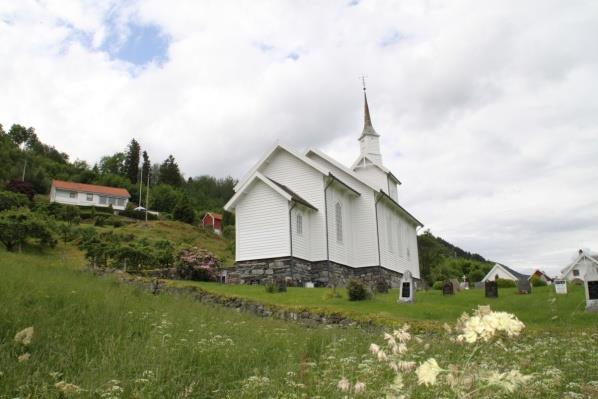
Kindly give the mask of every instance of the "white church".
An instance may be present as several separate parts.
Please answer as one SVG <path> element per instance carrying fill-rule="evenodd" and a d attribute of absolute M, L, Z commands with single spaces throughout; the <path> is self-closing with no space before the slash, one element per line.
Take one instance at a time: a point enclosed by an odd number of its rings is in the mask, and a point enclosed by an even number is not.
<path fill-rule="evenodd" d="M 364 127 L 359 139 L 360 153 L 353 165 L 349 168 L 314 148 L 302 154 L 282 145 L 277 145 L 266 153 L 235 187 L 235 194 L 225 206 L 225 210 L 236 213 L 236 256 L 235 271 L 229 274 L 229 282 L 246 283 L 262 283 L 281 277 L 297 285 L 312 283 L 317 286 L 334 285 L 342 286 L 349 278 L 356 277 L 372 283 L 384 282 L 389 286 L 398 287 L 400 276 L 408 269 L 414 278 L 420 278 L 416 231 L 423 224 L 399 204 L 398 187 L 401 183 L 395 175 L 383 165 L 380 147 L 380 136 L 372 126 L 366 94 L 364 88 Z"/>

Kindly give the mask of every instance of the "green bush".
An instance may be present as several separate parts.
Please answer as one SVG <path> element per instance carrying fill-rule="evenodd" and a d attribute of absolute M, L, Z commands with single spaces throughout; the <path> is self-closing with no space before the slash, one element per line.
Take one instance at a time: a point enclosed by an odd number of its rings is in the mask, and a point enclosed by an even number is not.
<path fill-rule="evenodd" d="M 265 288 L 266 292 L 271 293 L 275 293 L 286 292 L 287 290 L 287 285 L 285 280 L 281 279 L 276 279 L 276 280 L 267 284 L 266 284 Z"/>
<path fill-rule="evenodd" d="M 366 287 L 362 281 L 355 279 L 351 279 L 347 284 L 347 291 L 348 297 L 350 301 L 359 301 L 369 299 L 370 295 Z"/>
<path fill-rule="evenodd" d="M 30 203 L 26 195 L 9 191 L 0 191 L 0 211 L 21 207 L 25 207 Z"/>
<path fill-rule="evenodd" d="M 432 287 L 435 290 L 442 290 L 444 285 L 444 282 L 442 281 L 435 281 Z"/>
<path fill-rule="evenodd" d="M 547 286 L 547 282 L 542 279 L 536 276 L 533 276 L 530 280 L 531 283 L 533 287 L 536 287 Z"/>
<path fill-rule="evenodd" d="M 13 251 L 21 248 L 24 243 L 31 239 L 35 239 L 40 245 L 45 246 L 54 247 L 56 244 L 51 227 L 52 227 L 47 219 L 33 212 L 26 208 L 20 208 L 18 209 L 8 210 L 0 213 L 0 241 L 8 251 Z"/>
<path fill-rule="evenodd" d="M 497 287 L 502 288 L 513 288 L 517 285 L 515 281 L 504 279 L 498 278 L 500 279 L 496 280 L 497 284 Z"/>

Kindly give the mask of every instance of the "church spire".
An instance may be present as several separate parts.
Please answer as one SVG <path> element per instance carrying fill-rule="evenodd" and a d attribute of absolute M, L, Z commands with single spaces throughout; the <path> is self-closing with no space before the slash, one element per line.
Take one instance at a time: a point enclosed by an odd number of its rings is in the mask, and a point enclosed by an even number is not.
<path fill-rule="evenodd" d="M 359 139 L 360 141 L 364 136 L 368 135 L 372 136 L 379 137 L 379 135 L 374 129 L 372 125 L 367 98 L 366 88 L 365 83 L 365 77 L 362 77 L 364 96 L 364 125 L 362 133 Z"/>

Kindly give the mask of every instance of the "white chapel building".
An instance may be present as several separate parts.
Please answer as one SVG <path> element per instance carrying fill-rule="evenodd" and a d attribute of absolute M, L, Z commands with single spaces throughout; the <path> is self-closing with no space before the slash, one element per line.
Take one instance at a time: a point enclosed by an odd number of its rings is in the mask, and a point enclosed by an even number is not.
<path fill-rule="evenodd" d="M 380 135 L 373 129 L 366 95 L 364 90 L 364 127 L 359 139 L 360 153 L 353 165 L 349 168 L 314 148 L 302 154 L 282 145 L 277 145 L 266 153 L 262 158 L 235 186 L 235 194 L 225 206 L 225 210 L 236 213 L 236 279 L 242 283 L 258 283 L 277 278 L 285 278 L 299 285 L 309 282 L 319 285 L 343 285 L 349 278 L 357 277 L 373 283 L 383 281 L 392 286 L 397 286 L 401 275 L 409 270 L 414 278 L 420 278 L 416 230 L 423 225 L 400 204 L 398 193 L 399 180 L 383 163 L 380 147 Z"/>

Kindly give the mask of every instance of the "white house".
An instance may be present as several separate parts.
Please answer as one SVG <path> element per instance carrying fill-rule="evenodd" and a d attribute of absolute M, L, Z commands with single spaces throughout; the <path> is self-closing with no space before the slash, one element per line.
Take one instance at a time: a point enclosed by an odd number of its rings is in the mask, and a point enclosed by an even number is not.
<path fill-rule="evenodd" d="M 350 168 L 314 148 L 302 154 L 282 145 L 273 146 L 235 186 L 235 194 L 225 206 L 226 211 L 236 212 L 236 267 L 241 281 L 260 281 L 266 276 L 283 276 L 299 282 L 311 281 L 321 284 L 341 284 L 348 278 L 356 276 L 368 280 L 384 279 L 395 287 L 403 272 L 410 270 L 414 278 L 420 277 L 416 231 L 422 224 L 399 204 L 397 185 L 402 184 L 382 163 L 379 134 L 373 129 L 367 99 L 364 91 L 364 128 L 358 140 L 360 144 L 360 155 Z"/>
<path fill-rule="evenodd" d="M 482 280 L 482 282 L 491 281 L 498 279 L 503 279 L 515 281 L 524 280 L 529 280 L 530 276 L 516 271 L 504 265 L 497 263 L 496 262 L 492 269 L 486 274 Z"/>
<path fill-rule="evenodd" d="M 125 210 L 130 197 L 129 193 L 126 189 L 95 185 L 63 181 L 57 180 L 53 180 L 50 193 L 50 201 L 68 205 L 106 207 L 110 205 L 116 210 Z"/>
<path fill-rule="evenodd" d="M 593 268 L 598 270 L 598 256 L 586 254 L 583 250 L 579 250 L 577 258 L 574 261 L 561 271 L 561 275 L 568 281 L 571 281 L 577 279 L 584 280 L 584 276 Z"/>

